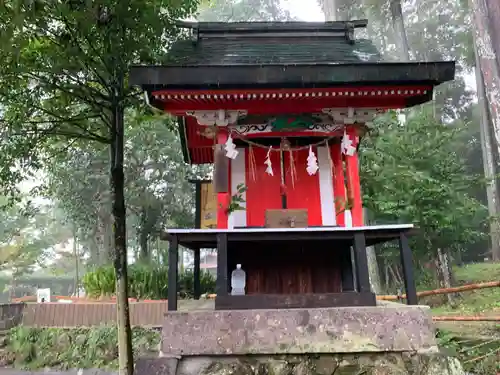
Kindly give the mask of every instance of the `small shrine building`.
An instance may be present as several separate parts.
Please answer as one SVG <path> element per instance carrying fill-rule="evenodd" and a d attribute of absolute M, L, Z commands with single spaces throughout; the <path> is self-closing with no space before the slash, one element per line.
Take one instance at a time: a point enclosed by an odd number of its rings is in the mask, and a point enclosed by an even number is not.
<path fill-rule="evenodd" d="M 384 62 L 371 41 L 356 37 L 356 30 L 366 27 L 367 20 L 344 22 L 309 23 L 301 22 L 267 23 L 178 23 L 190 32 L 191 38 L 173 43 L 164 66 L 132 66 L 130 83 L 142 87 L 149 104 L 176 117 L 185 161 L 190 164 L 214 164 L 213 188 L 216 195 L 214 227 L 210 229 L 168 229 L 165 237 L 171 242 L 170 264 L 177 264 L 177 245 L 187 246 L 195 251 L 195 273 L 199 274 L 199 248 L 218 248 L 216 309 L 289 308 L 358 305 L 375 305 L 375 295 L 370 291 L 365 246 L 391 240 L 399 240 L 409 303 L 417 303 L 406 236 L 411 232 L 413 225 L 364 226 L 358 154 L 362 137 L 371 128 L 374 117 L 390 109 L 404 109 L 432 100 L 434 87 L 454 78 L 455 62 Z M 246 296 L 229 296 L 229 276 L 237 264 L 242 264 L 247 274 Z M 177 309 L 176 292 L 173 287 L 168 302 L 172 310 Z M 177 267 L 171 267 L 169 276 L 172 283 L 177 279 Z M 201 199 L 197 199 L 199 227 Z"/>

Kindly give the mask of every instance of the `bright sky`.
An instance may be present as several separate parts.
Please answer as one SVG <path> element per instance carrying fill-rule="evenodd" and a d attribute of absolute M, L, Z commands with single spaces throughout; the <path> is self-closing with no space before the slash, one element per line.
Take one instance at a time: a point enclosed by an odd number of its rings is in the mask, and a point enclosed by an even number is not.
<path fill-rule="evenodd" d="M 325 21 L 323 12 L 322 11 L 316 0 L 281 0 L 282 6 L 290 11 L 292 15 L 298 18 L 302 21 L 315 22 L 321 22 Z M 474 91 L 476 90 L 476 85 L 475 76 L 472 72 L 464 75 L 464 79 L 466 84 L 468 88 Z"/>
<path fill-rule="evenodd" d="M 324 21 L 324 15 L 316 0 L 282 0 L 283 7 L 288 9 L 293 15 L 303 21 L 316 22 L 320 22 Z"/>

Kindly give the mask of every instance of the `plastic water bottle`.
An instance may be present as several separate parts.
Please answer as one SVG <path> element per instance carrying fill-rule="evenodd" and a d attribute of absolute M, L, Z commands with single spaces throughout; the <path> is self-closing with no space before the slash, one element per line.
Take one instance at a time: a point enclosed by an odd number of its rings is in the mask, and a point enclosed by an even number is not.
<path fill-rule="evenodd" d="M 236 269 L 232 271 L 231 278 L 231 295 L 245 295 L 246 275 L 245 270 L 241 269 L 241 264 L 237 264 Z"/>

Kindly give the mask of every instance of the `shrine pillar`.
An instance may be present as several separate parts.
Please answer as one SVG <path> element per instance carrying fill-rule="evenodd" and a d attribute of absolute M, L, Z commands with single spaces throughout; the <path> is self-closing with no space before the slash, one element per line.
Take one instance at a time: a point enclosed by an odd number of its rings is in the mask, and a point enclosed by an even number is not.
<path fill-rule="evenodd" d="M 352 226 L 364 226 L 363 217 L 363 210 L 361 194 L 358 153 L 357 150 L 359 139 L 356 128 L 352 126 L 348 126 L 345 134 L 351 142 L 351 147 L 353 147 L 354 151 L 350 153 L 344 153 L 344 157 L 346 170 L 346 179 L 348 200 L 351 204 L 351 208 L 350 208 L 352 220 Z"/>
<path fill-rule="evenodd" d="M 342 156 L 342 152 L 340 143 L 332 145 L 330 150 L 333 167 L 333 181 L 334 201 L 336 220 L 336 224 L 339 226 L 345 226 L 345 214 L 346 194 L 345 181 L 344 168 L 344 164 Z"/>
<path fill-rule="evenodd" d="M 213 180 L 215 193 L 217 194 L 217 229 L 228 229 L 228 212 L 227 210 L 230 203 L 230 184 L 229 180 L 230 166 L 230 161 L 226 156 L 224 145 L 228 138 L 227 130 L 221 128 L 217 134 L 216 143 L 214 151 L 214 175 Z"/>

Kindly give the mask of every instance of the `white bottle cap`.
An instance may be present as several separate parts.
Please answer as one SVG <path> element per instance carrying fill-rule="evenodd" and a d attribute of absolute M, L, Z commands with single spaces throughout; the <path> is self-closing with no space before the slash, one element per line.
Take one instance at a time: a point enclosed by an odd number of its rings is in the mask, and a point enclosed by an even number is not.
<path fill-rule="evenodd" d="M 237 264 L 236 267 L 237 269 L 241 269 L 241 264 Z"/>

